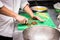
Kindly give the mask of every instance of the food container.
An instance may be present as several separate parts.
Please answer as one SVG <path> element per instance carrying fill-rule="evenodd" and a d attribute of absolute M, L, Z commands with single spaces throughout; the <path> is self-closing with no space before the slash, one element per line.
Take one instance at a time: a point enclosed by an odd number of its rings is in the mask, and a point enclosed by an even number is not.
<path fill-rule="evenodd" d="M 34 11 L 43 12 L 41 11 L 46 11 L 48 8 L 44 6 L 33 6 L 30 8 Z"/>
<path fill-rule="evenodd" d="M 60 13 L 60 3 L 59 2 L 55 4 L 54 5 L 55 11 L 56 13 Z"/>

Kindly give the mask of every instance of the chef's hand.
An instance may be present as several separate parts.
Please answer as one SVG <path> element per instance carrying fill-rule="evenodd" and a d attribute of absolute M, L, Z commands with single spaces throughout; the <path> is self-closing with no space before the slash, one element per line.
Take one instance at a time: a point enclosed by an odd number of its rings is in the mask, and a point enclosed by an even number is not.
<path fill-rule="evenodd" d="M 37 16 L 36 16 L 31 17 L 35 20 L 40 20 L 38 21 L 44 22 L 44 20 Z"/>
<path fill-rule="evenodd" d="M 16 17 L 16 20 L 22 24 L 27 24 L 28 20 L 28 19 L 24 17 L 19 15 L 19 16 Z"/>

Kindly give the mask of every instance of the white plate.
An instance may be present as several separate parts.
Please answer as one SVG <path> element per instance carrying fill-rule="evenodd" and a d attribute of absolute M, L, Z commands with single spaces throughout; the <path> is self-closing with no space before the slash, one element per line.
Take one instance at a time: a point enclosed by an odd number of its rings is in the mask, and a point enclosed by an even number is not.
<path fill-rule="evenodd" d="M 34 11 L 36 11 L 41 12 L 47 10 L 47 7 L 43 6 L 34 6 L 30 8 Z"/>

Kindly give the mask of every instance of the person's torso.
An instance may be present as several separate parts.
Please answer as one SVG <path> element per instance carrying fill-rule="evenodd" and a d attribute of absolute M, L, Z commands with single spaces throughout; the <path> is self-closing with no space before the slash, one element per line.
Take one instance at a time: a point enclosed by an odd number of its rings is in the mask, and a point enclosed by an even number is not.
<path fill-rule="evenodd" d="M 13 32 L 14 26 L 13 28 L 14 24 L 14 19 L 11 17 L 3 15 L 0 14 L 0 35 L 7 36 L 11 37 Z M 21 0 L 0 0 L 7 8 L 15 12 L 16 13 L 18 13 L 20 6 Z"/>
<path fill-rule="evenodd" d="M 6 7 L 15 12 L 18 13 L 18 11 L 20 7 L 21 0 L 1 0 L 1 1 Z"/>

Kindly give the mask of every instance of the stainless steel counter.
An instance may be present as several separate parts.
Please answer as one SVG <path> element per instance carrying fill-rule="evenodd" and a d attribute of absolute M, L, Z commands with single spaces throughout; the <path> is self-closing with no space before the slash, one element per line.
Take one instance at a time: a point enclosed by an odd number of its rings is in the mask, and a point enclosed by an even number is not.
<path fill-rule="evenodd" d="M 23 37 L 23 31 L 20 30 L 19 32 L 17 29 L 17 27 L 15 28 L 16 30 L 13 35 L 13 40 L 24 40 Z M 57 15 L 54 11 L 53 9 L 48 9 L 48 11 L 50 15 L 50 16 L 54 22 L 57 26 L 59 25 L 58 21 L 56 19 L 56 15 Z"/>
<path fill-rule="evenodd" d="M 57 27 L 59 24 L 59 22 L 57 20 L 57 13 L 53 10 L 55 9 L 48 9 L 48 12 L 53 21 L 56 25 Z"/>

